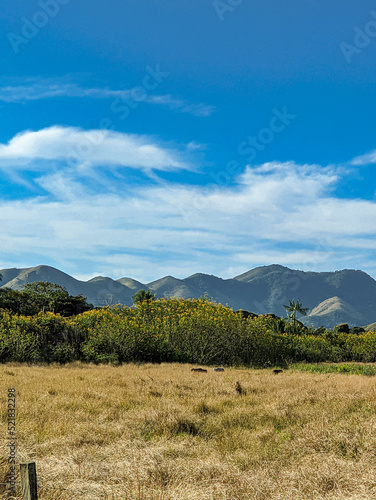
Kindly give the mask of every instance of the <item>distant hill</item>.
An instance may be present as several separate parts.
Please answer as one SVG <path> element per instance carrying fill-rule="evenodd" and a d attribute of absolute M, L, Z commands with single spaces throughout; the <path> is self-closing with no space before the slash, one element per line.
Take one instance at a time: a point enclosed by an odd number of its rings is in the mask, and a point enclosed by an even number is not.
<path fill-rule="evenodd" d="M 153 292 L 157 294 L 157 297 L 172 296 L 181 298 L 196 297 L 197 295 L 197 291 L 184 282 L 186 280 L 180 280 L 175 278 L 171 276 L 168 276 L 152 282 L 147 285 Z"/>
<path fill-rule="evenodd" d="M 327 299 L 311 310 L 307 317 L 309 323 L 317 327 L 323 324 L 329 324 L 336 325 L 342 323 L 354 324 L 359 325 L 364 325 L 364 321 L 365 319 L 362 313 L 358 313 L 356 309 L 338 297 L 331 297 L 333 298 Z"/>
<path fill-rule="evenodd" d="M 152 282 L 144 284 L 129 277 L 124 277 L 117 280 L 99 276 L 87 281 L 80 281 L 52 267 L 42 266 L 23 269 L 4 269 L 0 271 L 3 276 L 1 286 L 19 289 L 26 283 L 37 281 L 48 281 L 65 286 L 70 294 L 75 295 L 80 293 L 86 297 L 88 302 L 97 305 L 122 304 L 130 306 L 132 302 L 131 298 L 138 290 L 150 288 L 160 298 L 164 297 L 199 298 L 206 294 L 214 300 L 235 309 L 243 309 L 259 314 L 272 313 L 282 316 L 287 315 L 283 306 L 292 298 L 300 299 L 304 307 L 311 309 L 309 315 L 303 319 L 304 323 L 319 326 L 333 327 L 339 323 L 347 323 L 351 326 L 362 326 L 376 322 L 376 281 L 367 274 L 359 270 L 346 270 L 331 272 L 306 272 L 295 270 L 279 265 L 274 265 L 258 267 L 231 279 L 222 279 L 216 276 L 199 273 L 183 279 L 167 276 Z"/>
<path fill-rule="evenodd" d="M 365 327 L 365 330 L 368 332 L 372 332 L 376 331 L 376 322 L 375 322 L 371 324 L 370 324 Z"/>
<path fill-rule="evenodd" d="M 131 278 L 122 278 L 115 281 L 125 286 L 130 289 L 137 291 L 143 288 L 144 286 L 143 284 Z"/>

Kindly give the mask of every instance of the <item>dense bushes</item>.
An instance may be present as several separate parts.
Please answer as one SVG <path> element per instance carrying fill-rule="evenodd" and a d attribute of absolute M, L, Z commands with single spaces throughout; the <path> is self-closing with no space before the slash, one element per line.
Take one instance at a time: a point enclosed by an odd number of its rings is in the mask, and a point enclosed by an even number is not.
<path fill-rule="evenodd" d="M 279 318 L 269 316 L 247 317 L 221 305 L 214 304 L 205 299 L 193 300 L 163 299 L 154 301 L 144 301 L 134 308 L 114 307 L 90 311 L 68 318 L 50 312 L 29 316 L 21 316 L 5 310 L 0 311 L 0 361 L 41 362 L 65 362 L 77 360 L 98 363 L 102 362 L 121 363 L 131 361 L 146 361 L 151 362 L 174 361 L 207 364 L 268 366 L 285 364 L 293 362 L 353 361 L 376 362 L 376 332 L 361 332 L 357 334 L 330 331 L 325 329 L 309 330 L 300 327 L 292 329 Z"/>

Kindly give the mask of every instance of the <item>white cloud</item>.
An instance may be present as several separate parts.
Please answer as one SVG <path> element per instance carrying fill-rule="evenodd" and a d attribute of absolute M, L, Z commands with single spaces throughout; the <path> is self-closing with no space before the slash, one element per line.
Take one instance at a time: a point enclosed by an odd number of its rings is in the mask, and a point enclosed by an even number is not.
<path fill-rule="evenodd" d="M 351 161 L 351 164 L 355 166 L 361 166 L 368 165 L 376 163 L 376 150 L 374 150 L 369 153 L 359 156 L 355 158 Z"/>
<path fill-rule="evenodd" d="M 8 262 L 10 254 L 24 263 L 27 255 L 40 257 L 29 265 L 46 262 L 52 254 L 64 271 L 74 273 L 73 261 L 86 262 L 79 274 L 90 274 L 93 268 L 114 277 L 127 275 L 146 282 L 166 274 L 174 274 L 181 277 L 198 271 L 229 277 L 261 264 L 278 263 L 307 270 L 339 269 L 343 267 L 362 268 L 369 272 L 376 272 L 374 262 L 376 243 L 376 203 L 370 200 L 337 199 L 334 193 L 343 171 L 334 167 L 326 168 L 315 165 L 300 165 L 290 163 L 269 163 L 247 169 L 237 180 L 237 186 L 220 186 L 202 187 L 167 183 L 140 187 L 130 186 L 126 195 L 120 191 L 113 191 L 102 185 L 99 194 L 91 195 L 85 184 L 74 170 L 46 173 L 38 179 L 40 183 L 52 196 L 24 200 L 0 202 L 0 256 Z M 47 151 L 41 146 L 49 143 L 45 137 L 27 137 L 5 150 L 0 148 L 0 158 L 10 160 L 24 153 L 26 158 L 36 158 L 43 153 L 48 160 L 59 158 L 61 138 L 76 137 L 77 129 L 65 130 Z M 90 156 L 92 163 L 102 162 L 117 143 L 117 138 L 106 143 L 104 157 Z M 119 155 L 115 154 L 111 159 L 119 162 Z M 57 139 L 53 130 L 50 137 Z"/>
<path fill-rule="evenodd" d="M 22 83 L 21 82 L 0 86 L 0 101 L 7 103 L 21 103 L 51 98 L 65 97 L 74 98 L 111 99 L 117 99 L 125 103 L 130 100 L 132 103 L 145 102 L 151 104 L 165 106 L 172 110 L 200 117 L 206 117 L 211 115 L 215 111 L 215 107 L 204 103 L 195 104 L 168 94 L 164 95 L 158 95 L 145 91 L 138 98 L 137 91 L 138 87 L 126 89 L 114 89 L 95 87 L 83 87 L 75 83 L 67 83 L 60 79 L 55 80 L 47 79 L 30 78 Z"/>
<path fill-rule="evenodd" d="M 6 144 L 0 144 L 0 167 L 6 168 L 11 167 L 15 169 L 35 169 L 40 170 L 42 162 L 48 162 L 49 167 L 53 161 L 70 166 L 93 167 L 102 166 L 108 167 L 112 166 L 144 169 L 169 170 L 188 168 L 188 163 L 181 159 L 182 154 L 157 144 L 155 140 L 147 137 L 116 132 L 108 130 L 93 130 L 85 131 L 78 128 L 54 126 L 37 131 L 28 131 L 18 134 Z"/>

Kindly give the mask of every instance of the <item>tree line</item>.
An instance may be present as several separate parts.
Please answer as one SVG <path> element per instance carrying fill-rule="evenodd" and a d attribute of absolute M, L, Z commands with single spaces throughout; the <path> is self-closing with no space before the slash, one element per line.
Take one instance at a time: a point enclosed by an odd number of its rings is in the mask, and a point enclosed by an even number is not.
<path fill-rule="evenodd" d="M 66 317 L 77 315 L 92 309 L 92 305 L 87 303 L 86 298 L 81 295 L 73 296 L 69 294 L 65 287 L 60 285 L 48 282 L 39 281 L 25 284 L 20 290 L 14 290 L 10 288 L 0 288 L 0 309 L 8 310 L 16 314 L 28 316 L 36 315 L 40 312 L 51 312 Z M 2 277 L 0 274 L 0 282 Z"/>

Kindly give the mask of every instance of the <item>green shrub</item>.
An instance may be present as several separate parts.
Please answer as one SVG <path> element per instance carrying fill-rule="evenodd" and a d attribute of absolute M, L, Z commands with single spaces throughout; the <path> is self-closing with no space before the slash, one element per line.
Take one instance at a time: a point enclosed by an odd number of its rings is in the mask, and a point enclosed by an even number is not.
<path fill-rule="evenodd" d="M 275 366 L 286 366 L 292 362 L 321 363 L 325 361 L 340 362 L 376 362 L 376 332 L 347 331 L 346 325 L 339 325 L 334 330 L 300 328 L 297 322 L 294 329 L 290 329 L 288 323 L 273 315 L 247 316 L 223 306 L 206 300 L 161 299 L 161 300 L 139 302 L 136 307 L 109 307 L 88 311 L 73 317 L 64 317 L 50 312 L 29 316 L 21 316 L 8 311 L 0 310 L 0 361 L 41 362 L 55 362 L 64 363 L 76 360 L 98 363 L 151 362 L 162 362 L 175 361 L 212 365 L 241 365 L 262 367 Z"/>
<path fill-rule="evenodd" d="M 344 323 L 343 323 L 334 327 L 333 331 L 337 333 L 350 333 L 350 329 L 348 324 Z"/>

